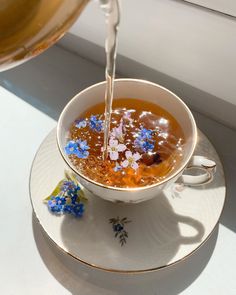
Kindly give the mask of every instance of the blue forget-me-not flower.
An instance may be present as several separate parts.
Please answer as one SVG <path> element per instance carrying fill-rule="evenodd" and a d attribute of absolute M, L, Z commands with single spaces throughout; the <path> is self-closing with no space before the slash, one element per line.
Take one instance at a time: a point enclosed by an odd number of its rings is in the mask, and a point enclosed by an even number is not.
<path fill-rule="evenodd" d="M 47 205 L 49 210 L 53 213 L 59 215 L 65 214 L 65 213 L 74 215 L 76 217 L 82 217 L 82 216 L 84 212 L 84 205 L 81 201 L 80 194 L 80 187 L 74 181 L 70 180 L 65 180 L 61 182 L 60 182 L 58 186 L 57 187 L 58 189 L 56 195 L 51 195 L 47 200 Z"/>
<path fill-rule="evenodd" d="M 77 120 L 75 122 L 75 126 L 80 129 L 80 128 L 84 128 L 88 125 L 87 124 L 86 120 L 82 119 Z"/>
<path fill-rule="evenodd" d="M 89 124 L 89 125 L 91 129 L 96 131 L 99 132 L 103 130 L 103 124 L 104 126 L 103 120 L 97 119 L 98 115 L 93 115 L 90 117 Z"/>
<path fill-rule="evenodd" d="M 66 151 L 67 155 L 75 155 L 79 158 L 87 158 L 89 154 L 88 150 L 89 148 L 88 144 L 87 146 L 87 141 L 85 140 L 77 139 L 79 140 L 75 141 L 72 140 L 68 142 L 65 148 L 65 153 Z"/>
<path fill-rule="evenodd" d="M 134 143 L 136 147 L 137 148 L 141 150 L 146 153 L 152 151 L 154 148 L 154 142 L 155 142 L 152 138 L 153 134 L 153 131 L 149 129 L 143 128 L 141 128 L 136 139 L 135 139 Z"/>

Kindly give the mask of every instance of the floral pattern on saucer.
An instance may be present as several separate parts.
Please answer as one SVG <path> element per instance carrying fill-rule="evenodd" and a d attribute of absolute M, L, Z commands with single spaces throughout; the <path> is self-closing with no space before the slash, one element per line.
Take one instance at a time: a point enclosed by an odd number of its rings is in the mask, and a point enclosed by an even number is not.
<path fill-rule="evenodd" d="M 128 233 L 125 229 L 125 224 L 132 222 L 130 221 L 132 220 L 128 220 L 127 217 L 120 219 L 120 217 L 116 217 L 118 218 L 111 218 L 109 219 L 109 223 L 112 224 L 112 228 L 115 234 L 115 238 L 119 238 L 119 242 L 122 247 L 128 241 L 126 241 L 128 237 Z"/>

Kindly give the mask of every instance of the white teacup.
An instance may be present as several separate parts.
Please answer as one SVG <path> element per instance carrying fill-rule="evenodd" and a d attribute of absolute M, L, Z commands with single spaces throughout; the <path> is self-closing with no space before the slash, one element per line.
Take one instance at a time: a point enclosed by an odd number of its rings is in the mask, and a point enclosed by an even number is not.
<path fill-rule="evenodd" d="M 77 94 L 65 107 L 60 116 L 57 128 L 57 138 L 58 146 L 62 156 L 68 165 L 77 175 L 80 183 L 88 190 L 94 194 L 104 199 L 115 202 L 120 202 L 135 203 L 150 199 L 158 195 L 162 191 L 179 179 L 186 185 L 202 185 L 212 180 L 215 167 L 215 162 L 201 156 L 193 156 L 194 151 L 197 143 L 197 130 L 195 121 L 191 112 L 182 100 L 169 90 L 161 86 L 148 81 L 135 79 L 116 79 L 114 87 L 114 99 L 123 98 L 133 98 L 145 100 L 156 104 L 163 108 L 173 115 L 183 129 L 185 141 L 182 160 L 165 179 L 155 184 L 143 187 L 131 188 L 119 188 L 105 185 L 92 180 L 85 176 L 74 167 L 64 149 L 67 143 L 68 131 L 71 125 L 85 110 L 94 105 L 104 101 L 104 97 L 106 82 L 102 82 L 91 86 Z M 204 171 L 199 175 L 183 175 L 184 169 L 198 168 Z"/>

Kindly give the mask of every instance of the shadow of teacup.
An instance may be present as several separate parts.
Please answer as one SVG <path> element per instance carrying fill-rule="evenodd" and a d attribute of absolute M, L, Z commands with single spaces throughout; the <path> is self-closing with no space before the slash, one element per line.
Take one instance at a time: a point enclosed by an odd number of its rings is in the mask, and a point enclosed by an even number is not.
<path fill-rule="evenodd" d="M 41 228 L 34 215 L 32 215 L 32 223 L 35 241 L 40 255 L 45 265 L 55 279 L 65 288 L 74 295 L 85 294 L 89 295 L 100 294 L 108 295 L 112 294 L 117 295 L 129 295 L 133 294 L 138 295 L 151 295 L 155 294 L 170 295 L 178 294 L 190 285 L 196 279 L 206 266 L 213 252 L 217 240 L 218 232 L 218 227 L 205 244 L 198 251 L 194 252 L 191 256 L 170 268 L 165 268 L 155 272 L 133 275 L 122 275 L 117 273 L 100 271 L 81 263 L 59 250 L 51 240 L 41 230 Z"/>
<path fill-rule="evenodd" d="M 201 242 L 204 234 L 204 226 L 198 221 L 188 216 L 183 216 L 175 213 L 164 193 L 149 201 L 137 204 L 117 204 L 106 201 L 94 196 L 89 197 L 84 217 L 80 220 L 65 216 L 61 226 L 61 235 L 64 247 L 74 256 L 87 263 L 105 269 L 115 269 L 121 271 L 137 271 L 160 268 L 181 259 L 195 248 L 197 244 Z M 125 231 L 128 235 L 121 235 Z M 125 241 L 121 242 L 124 237 Z M 123 223 L 123 218 L 126 218 Z"/>

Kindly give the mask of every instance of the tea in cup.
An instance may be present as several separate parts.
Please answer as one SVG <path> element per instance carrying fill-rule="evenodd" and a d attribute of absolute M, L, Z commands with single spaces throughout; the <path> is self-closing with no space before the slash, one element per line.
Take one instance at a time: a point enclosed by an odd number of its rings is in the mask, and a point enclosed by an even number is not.
<path fill-rule="evenodd" d="M 137 203 L 154 197 L 177 180 L 181 175 L 185 184 L 192 185 L 204 184 L 212 179 L 215 166 L 214 162 L 203 157 L 193 155 L 197 142 L 197 130 L 195 121 L 191 112 L 184 102 L 173 93 L 162 86 L 147 81 L 134 79 L 116 79 L 114 86 L 114 96 L 112 117 L 110 126 L 109 141 L 106 156 L 104 160 L 103 140 L 104 136 L 103 132 L 104 124 L 104 102 L 105 82 L 98 83 L 84 90 L 74 97 L 65 107 L 59 119 L 57 130 L 57 139 L 60 152 L 68 165 L 76 174 L 81 184 L 87 189 L 96 195 L 108 200 L 115 202 Z M 183 175 L 183 171 L 190 165 L 201 169 L 205 172 L 198 176 L 189 175 Z"/>

